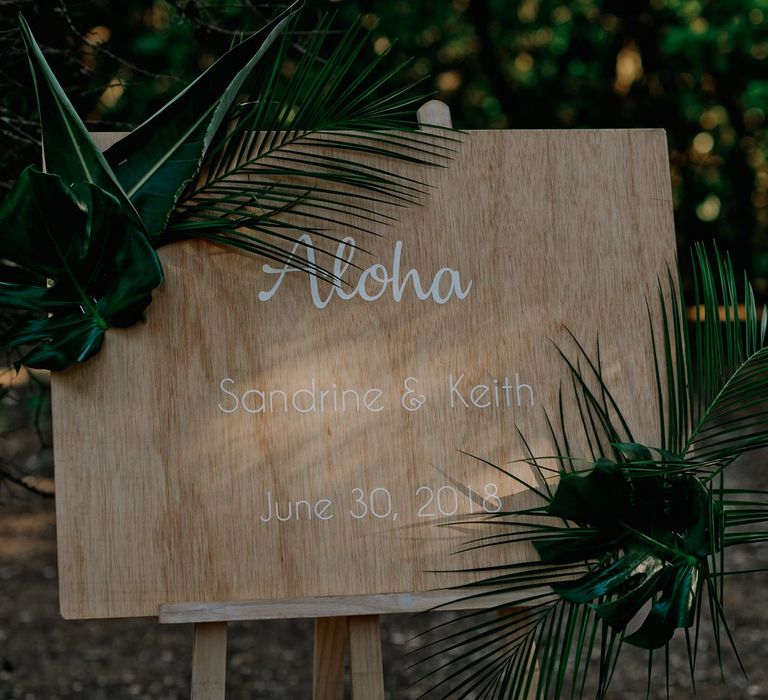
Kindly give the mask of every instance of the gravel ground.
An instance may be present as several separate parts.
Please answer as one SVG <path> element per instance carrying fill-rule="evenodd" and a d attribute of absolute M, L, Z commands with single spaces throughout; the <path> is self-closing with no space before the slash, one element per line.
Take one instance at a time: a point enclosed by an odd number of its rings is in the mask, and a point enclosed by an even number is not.
<path fill-rule="evenodd" d="M 54 512 L 51 500 L 6 497 L 0 505 L 0 699 L 53 700 L 58 698 L 115 699 L 123 698 L 188 699 L 192 638 L 191 626 L 158 625 L 153 619 L 65 622 L 58 615 Z M 671 676 L 670 696 L 675 699 L 768 698 L 768 574 L 752 574 L 730 580 L 725 606 L 749 677 L 744 678 L 730 652 L 725 655 L 725 683 L 721 680 L 711 640 L 703 637 L 698 664 L 696 697 L 689 687 L 684 647 L 680 645 L 670 658 Z M 312 622 L 291 620 L 231 624 L 229 640 L 228 700 L 259 698 L 302 699 L 311 698 Z M 414 658 L 408 654 L 420 645 L 414 636 L 447 615 L 384 617 L 382 633 L 388 698 L 418 698 L 421 689 L 413 685 L 419 670 L 408 668 Z M 626 649 L 612 686 L 611 698 L 641 699 L 645 697 L 646 657 Z M 764 455 L 734 468 L 736 481 L 768 489 L 768 472 Z M 732 569 L 747 569 L 768 565 L 768 546 L 760 550 L 743 551 L 733 558 Z M 657 678 L 651 697 L 664 698 L 663 678 Z M 656 670 L 663 676 L 663 661 Z"/>

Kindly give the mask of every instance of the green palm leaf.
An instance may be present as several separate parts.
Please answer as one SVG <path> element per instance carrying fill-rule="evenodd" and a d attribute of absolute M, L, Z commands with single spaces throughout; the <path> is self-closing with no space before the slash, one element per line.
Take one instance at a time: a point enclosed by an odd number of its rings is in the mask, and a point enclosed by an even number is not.
<path fill-rule="evenodd" d="M 484 521 L 496 534 L 471 541 L 466 547 L 505 547 L 521 541 L 532 542 L 540 559 L 494 567 L 474 587 L 528 597 L 513 604 L 530 604 L 529 611 L 485 619 L 447 637 L 447 648 L 460 651 L 460 659 L 442 685 L 451 687 L 442 697 L 523 698 L 583 697 L 590 675 L 596 675 L 595 696 L 604 697 L 623 643 L 648 649 L 649 683 L 656 649 L 663 646 L 666 656 L 675 630 L 683 629 L 693 678 L 703 602 L 709 602 L 716 651 L 721 654 L 723 635 L 736 650 L 723 610 L 723 589 L 727 574 L 723 555 L 725 548 L 768 541 L 768 492 L 724 488 L 723 473 L 741 454 L 768 445 L 768 347 L 766 343 L 767 309 L 759 314 L 751 288 L 745 278 L 741 290 L 729 258 L 714 252 L 714 264 L 702 245 L 694 249 L 693 323 L 689 331 L 682 282 L 670 274 L 659 290 L 662 323 L 651 328 L 656 374 L 660 444 L 651 448 L 634 442 L 630 428 L 602 375 L 599 346 L 595 358 L 574 338 L 575 356 L 559 349 L 571 377 L 571 395 L 560 400 L 558 417 L 546 416 L 561 477 L 555 490 L 540 488 L 551 469 L 528 451 L 527 461 L 536 477 L 531 489 L 541 498 L 539 507 L 500 513 Z M 568 435 L 567 403 L 578 413 L 581 436 Z M 587 444 L 590 462 L 572 451 L 575 444 Z M 532 593 L 543 585 L 548 593 Z"/>
<path fill-rule="evenodd" d="M 251 82 L 254 87 L 250 98 L 233 110 L 227 127 L 218 133 L 210 149 L 207 167 L 193 187 L 185 193 L 165 233 L 163 242 L 190 236 L 226 243 L 311 272 L 333 276 L 328 264 L 337 255 L 332 248 L 346 237 L 370 235 L 394 220 L 398 208 L 419 203 L 429 190 L 423 182 L 400 175 L 391 165 L 399 161 L 426 168 L 445 163 L 458 139 L 452 132 L 419 131 L 412 117 L 424 97 L 409 88 L 391 87 L 397 71 L 382 73 L 380 55 L 365 63 L 364 51 L 369 44 L 367 32 L 353 27 L 328 51 L 329 19 L 321 20 L 287 79 L 282 76 L 290 44 L 285 35 L 279 46 L 273 47 L 270 60 L 260 63 Z M 331 243 L 332 250 L 324 249 L 318 242 Z"/>
<path fill-rule="evenodd" d="M 728 463 L 744 452 L 768 445 L 768 434 L 765 429 L 768 418 L 768 406 L 762 400 L 768 393 L 768 349 L 765 344 L 767 315 L 765 309 L 760 317 L 750 285 L 744 280 L 745 297 L 741 304 L 737 291 L 737 280 L 729 257 L 724 258 L 715 250 L 715 267 L 711 265 L 704 247 L 696 246 L 694 270 L 697 278 L 696 318 L 693 343 L 686 338 L 686 328 L 680 314 L 670 319 L 663 349 L 667 364 L 674 367 L 674 383 L 684 389 L 669 393 L 669 411 L 672 425 L 668 448 L 698 461 L 721 461 Z M 673 345 L 670 337 L 683 338 Z"/>

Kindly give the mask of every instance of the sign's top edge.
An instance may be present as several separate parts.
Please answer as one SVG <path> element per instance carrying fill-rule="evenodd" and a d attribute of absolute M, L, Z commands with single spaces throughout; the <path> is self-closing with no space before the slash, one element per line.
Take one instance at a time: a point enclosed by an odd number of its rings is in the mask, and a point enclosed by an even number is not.
<path fill-rule="evenodd" d="M 634 128 L 573 128 L 545 129 L 465 129 L 456 128 L 456 131 L 469 134 L 476 133 L 495 133 L 499 132 L 508 133 L 528 133 L 535 134 L 554 133 L 558 134 L 565 133 L 583 134 L 602 133 L 626 133 L 649 132 L 666 132 L 665 127 L 638 127 Z M 111 136 L 123 136 L 131 132 L 121 131 L 107 131 L 89 130 L 89 133 Z"/>

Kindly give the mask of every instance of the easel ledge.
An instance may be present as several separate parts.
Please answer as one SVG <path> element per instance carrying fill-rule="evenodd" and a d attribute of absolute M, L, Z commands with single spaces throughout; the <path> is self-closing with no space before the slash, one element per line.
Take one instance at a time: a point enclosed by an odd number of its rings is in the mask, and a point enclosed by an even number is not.
<path fill-rule="evenodd" d="M 344 688 L 344 660 L 348 643 L 352 696 L 354 700 L 384 700 L 384 686 L 380 633 L 380 614 L 427 612 L 431 610 L 511 609 L 519 598 L 482 589 L 456 589 L 413 593 L 398 593 L 352 596 L 334 596 L 262 601 L 168 603 L 160 606 L 158 622 L 168 624 L 194 623 L 195 627 L 192 667 L 192 700 L 224 700 L 226 679 L 226 643 L 228 622 L 296 618 L 315 618 L 313 688 L 313 700 L 342 700 Z"/>
<path fill-rule="evenodd" d="M 175 603 L 160 605 L 158 620 L 163 624 L 218 622 L 298 618 L 319 618 L 423 612 L 433 610 L 458 610 L 487 609 L 496 606 L 515 606 L 515 598 L 508 594 L 502 595 L 476 589 L 458 589 L 411 593 L 398 593 L 352 596 L 336 596 L 301 598 L 276 601 L 272 600 L 229 602 Z"/>

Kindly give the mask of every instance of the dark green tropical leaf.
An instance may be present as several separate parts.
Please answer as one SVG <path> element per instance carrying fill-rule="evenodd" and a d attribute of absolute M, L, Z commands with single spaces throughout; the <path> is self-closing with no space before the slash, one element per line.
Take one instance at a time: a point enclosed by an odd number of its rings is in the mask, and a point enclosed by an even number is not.
<path fill-rule="evenodd" d="M 36 316 L 9 330 L 0 341 L 6 347 L 33 346 L 20 361 L 28 367 L 62 370 L 73 362 L 82 362 L 100 349 L 106 329 L 113 326 L 129 326 L 143 318 L 143 311 L 151 300 L 152 290 L 162 282 L 162 273 L 157 256 L 143 233 L 124 216 L 118 199 L 91 183 L 70 183 L 56 175 L 43 173 L 31 167 L 24 171 L 14 189 L 0 208 L 0 246 L 3 261 L 0 267 L 0 306 L 34 312 Z"/>
<path fill-rule="evenodd" d="M 653 601 L 650 612 L 639 629 L 625 638 L 624 642 L 646 649 L 656 649 L 666 645 L 671 639 L 676 629 L 689 627 L 693 621 L 694 608 L 699 590 L 700 567 L 696 562 L 686 562 L 678 567 L 673 575 L 668 575 L 660 595 Z"/>
<path fill-rule="evenodd" d="M 710 551 L 712 526 L 720 523 L 716 515 L 711 512 L 708 492 L 694 475 L 679 473 L 632 476 L 625 465 L 614 465 L 601 459 L 585 477 L 567 475 L 563 477 L 547 510 L 569 520 L 589 527 L 572 528 L 568 539 L 554 531 L 544 552 L 533 542 L 544 562 L 562 562 L 561 546 L 569 553 L 574 537 L 594 546 L 591 551 L 581 547 L 586 560 L 597 561 L 580 579 L 552 585 L 554 592 L 574 604 L 588 604 L 619 633 L 650 601 L 654 605 L 638 633 L 625 638 L 625 642 L 651 649 L 659 648 L 668 642 L 676 628 L 688 626 L 701 570 Z M 626 450 L 645 460 L 651 452 L 638 446 Z"/>
<path fill-rule="evenodd" d="M 667 391 L 658 400 L 666 404 L 669 420 L 664 448 L 693 461 L 730 463 L 739 454 L 768 445 L 768 405 L 762 400 L 768 393 L 768 349 L 765 344 L 768 315 L 765 308 L 759 313 L 751 287 L 745 279 L 740 296 L 738 280 L 729 257 L 724 257 L 715 249 L 714 266 L 704 247 L 697 244 L 693 252 L 695 322 L 693 336 L 689 338 L 687 319 L 681 301 L 683 297 L 682 281 L 669 278 L 669 302 L 662 291 L 660 298 L 665 318 L 660 354 L 667 369 Z"/>
<path fill-rule="evenodd" d="M 162 233 L 182 191 L 196 176 L 215 135 L 242 88 L 244 82 L 272 43 L 285 28 L 289 18 L 302 6 L 300 0 L 282 12 L 260 30 L 230 50 L 178 95 L 149 119 L 107 150 L 105 154 L 123 187 L 139 212 L 153 241 Z"/>
<path fill-rule="evenodd" d="M 638 578 L 632 581 L 632 585 L 625 587 L 609 600 L 604 602 L 594 603 L 590 606 L 602 619 L 606 620 L 616 632 L 622 632 L 652 597 L 654 593 L 663 587 L 663 583 L 669 574 L 669 569 L 659 557 L 649 554 L 647 559 L 650 569 L 640 568 Z M 669 638 L 664 638 L 663 643 Z"/>
<path fill-rule="evenodd" d="M 563 476 L 546 510 L 552 515 L 584 524 L 589 523 L 614 527 L 618 520 L 626 513 L 630 503 L 630 492 L 629 481 L 618 465 L 602 457 L 586 475 L 567 474 Z"/>
<path fill-rule="evenodd" d="M 132 220 L 135 226 L 143 228 L 142 222 L 100 150 L 94 143 L 52 71 L 23 16 L 19 14 L 19 22 L 36 91 L 42 131 L 44 170 L 60 176 L 67 182 L 77 182 L 90 183 L 109 193 L 119 201 L 123 213 Z"/>
<path fill-rule="evenodd" d="M 591 603 L 602 597 L 621 592 L 623 594 L 631 593 L 656 576 L 664 567 L 664 560 L 650 548 L 646 546 L 630 546 L 623 555 L 606 566 L 595 569 L 577 580 L 553 585 L 553 590 L 564 599 L 574 603 Z"/>

